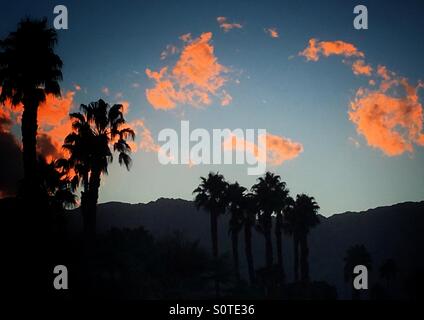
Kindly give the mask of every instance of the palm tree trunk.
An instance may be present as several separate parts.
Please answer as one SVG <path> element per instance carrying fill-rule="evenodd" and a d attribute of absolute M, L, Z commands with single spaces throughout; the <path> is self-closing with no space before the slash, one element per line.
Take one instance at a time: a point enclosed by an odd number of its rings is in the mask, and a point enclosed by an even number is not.
<path fill-rule="evenodd" d="M 89 238 L 94 238 L 96 233 L 96 226 L 97 204 L 101 178 L 101 174 L 100 170 L 92 170 L 89 181 L 89 191 L 87 195 L 87 199 L 86 216 L 86 224 L 87 222 L 86 231 Z"/>
<path fill-rule="evenodd" d="M 265 252 L 266 266 L 267 268 L 271 268 L 273 264 L 273 252 L 271 235 L 272 223 L 271 217 L 271 213 L 264 212 L 264 228 L 265 248 Z"/>
<path fill-rule="evenodd" d="M 245 234 L 245 253 L 248 267 L 249 279 L 251 285 L 255 284 L 255 277 L 254 264 L 252 250 L 252 227 L 250 224 L 246 223 L 244 228 Z"/>
<path fill-rule="evenodd" d="M 304 233 L 301 236 L 300 243 L 300 247 L 301 251 L 300 255 L 301 255 L 300 259 L 301 275 L 301 282 L 305 282 L 309 281 L 309 267 L 308 260 L 309 250 L 307 240 L 307 235 L 308 234 Z"/>
<path fill-rule="evenodd" d="M 36 144 L 37 128 L 38 128 L 37 121 L 38 104 L 31 99 L 27 99 L 24 104 L 24 110 L 22 116 L 22 124 L 21 129 L 22 135 L 23 153 L 24 175 L 25 193 L 26 195 L 30 194 L 34 195 L 38 194 L 34 188 L 37 188 L 37 178 L 36 180 L 37 168 Z"/>
<path fill-rule="evenodd" d="M 220 293 L 220 288 L 218 276 L 218 215 L 215 211 L 211 211 L 210 216 L 211 222 L 210 220 L 211 228 L 212 250 L 214 261 L 215 259 L 215 268 L 216 266 L 215 275 L 215 287 L 216 297 L 219 297 Z"/>
<path fill-rule="evenodd" d="M 238 243 L 238 232 L 233 230 L 231 233 L 232 241 L 232 249 L 234 264 L 236 280 L 239 281 L 240 281 L 240 271 L 239 262 Z"/>
<path fill-rule="evenodd" d="M 282 243 L 282 220 L 281 222 L 282 217 L 278 214 L 275 229 L 276 240 L 277 256 L 277 261 L 279 269 L 281 272 L 282 279 L 284 279 L 284 267 L 283 262 Z"/>
<path fill-rule="evenodd" d="M 294 281 L 297 282 L 299 281 L 299 241 L 297 235 L 293 235 L 293 249 L 294 269 Z"/>
<path fill-rule="evenodd" d="M 265 246 L 266 262 L 266 266 L 267 268 L 271 268 L 273 263 L 273 253 L 271 235 L 271 231 L 269 228 L 267 231 L 266 229 L 264 233 L 265 241 Z"/>

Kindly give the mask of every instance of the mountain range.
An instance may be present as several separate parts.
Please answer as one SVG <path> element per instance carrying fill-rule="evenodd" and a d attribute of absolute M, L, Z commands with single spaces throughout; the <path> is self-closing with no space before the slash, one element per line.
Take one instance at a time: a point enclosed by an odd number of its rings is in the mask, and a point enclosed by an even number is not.
<path fill-rule="evenodd" d="M 339 298 L 350 298 L 350 287 L 344 282 L 343 271 L 344 263 L 343 259 L 349 247 L 356 244 L 363 244 L 368 250 L 372 259 L 372 268 L 369 272 L 370 283 L 375 283 L 379 281 L 379 268 L 386 259 L 394 259 L 399 269 L 399 278 L 424 266 L 423 254 L 424 250 L 424 201 L 419 202 L 408 202 L 366 210 L 361 212 L 347 212 L 333 215 L 329 217 L 320 216 L 321 223 L 311 231 L 309 237 L 311 278 L 318 281 L 325 281 L 337 288 Z M 178 231 L 190 239 L 197 240 L 205 249 L 210 250 L 210 230 L 208 213 L 202 210 L 197 210 L 192 202 L 187 200 L 162 198 L 145 204 L 132 204 L 116 202 L 99 204 L 97 230 L 100 234 L 114 228 L 135 228 L 142 225 L 157 238 Z M 226 254 L 231 258 L 231 246 L 228 225 L 228 216 L 223 215 L 219 220 L 219 243 L 220 253 Z M 288 282 L 293 278 L 292 249 L 292 239 L 288 236 L 284 236 L 283 243 L 284 264 Z M 262 235 L 255 231 L 253 239 L 253 248 L 255 260 L 255 267 L 262 267 L 264 263 L 264 241 Z M 78 209 L 67 212 L 68 224 L 73 232 L 78 232 L 82 230 L 82 220 Z M 243 234 L 240 232 L 240 255 L 242 272 L 246 274 L 246 269 L 243 245 Z M 403 286 L 402 282 L 398 281 L 394 286 Z"/>

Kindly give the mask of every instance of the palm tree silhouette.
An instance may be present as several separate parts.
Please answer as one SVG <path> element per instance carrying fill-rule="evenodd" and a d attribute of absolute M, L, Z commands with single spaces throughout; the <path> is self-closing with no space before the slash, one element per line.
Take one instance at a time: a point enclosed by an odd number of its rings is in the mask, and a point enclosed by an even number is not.
<path fill-rule="evenodd" d="M 10 33 L 4 40 L 0 41 L 0 85 L 1 89 L 0 98 L 0 104 L 9 99 L 13 106 L 23 103 L 22 125 L 21 129 L 22 133 L 24 172 L 24 189 L 28 195 L 35 194 L 34 188 L 38 188 L 37 177 L 37 157 L 36 152 L 37 118 L 38 108 L 41 102 L 45 101 L 47 93 L 60 96 L 60 87 L 58 82 L 62 79 L 62 62 L 59 56 L 54 53 L 54 47 L 57 42 L 57 35 L 54 29 L 48 28 L 46 19 L 38 20 L 31 20 L 27 18 L 20 22 L 16 31 Z"/>
<path fill-rule="evenodd" d="M 213 256 L 216 263 L 218 260 L 218 217 L 222 214 L 224 214 L 228 203 L 227 194 L 228 184 L 220 173 L 213 173 L 209 173 L 207 178 L 201 176 L 201 183 L 192 193 L 196 195 L 194 201 L 197 209 L 203 208 L 209 211 L 210 215 L 212 250 Z M 219 296 L 220 290 L 217 275 L 215 275 L 215 287 L 216 295 Z"/>
<path fill-rule="evenodd" d="M 40 179 L 41 189 L 43 193 L 48 199 L 49 206 L 56 212 L 61 212 L 63 209 L 75 207 L 76 203 L 76 197 L 74 193 L 75 189 L 72 184 L 68 171 L 64 170 L 58 163 L 61 162 L 55 161 L 47 162 L 45 158 L 39 156 L 38 167 L 40 175 Z"/>
<path fill-rule="evenodd" d="M 356 265 L 362 265 L 366 267 L 371 271 L 372 263 L 371 257 L 368 251 L 364 245 L 356 245 L 349 247 L 344 258 L 345 265 L 344 268 L 344 278 L 346 283 L 350 282 L 352 291 L 352 299 L 357 301 L 360 297 L 360 292 L 353 287 L 353 271 Z"/>
<path fill-rule="evenodd" d="M 284 215 L 286 211 L 288 211 L 293 200 L 289 195 L 289 189 L 286 188 L 286 183 L 282 182 L 280 193 L 281 206 L 278 211 L 275 212 L 276 219 L 275 224 L 276 248 L 277 246 L 277 260 L 278 266 L 281 271 L 282 276 L 284 281 L 285 274 L 283 262 L 282 241 L 282 237 L 283 231 L 286 232 L 284 226 Z"/>
<path fill-rule="evenodd" d="M 273 263 L 273 252 L 271 236 L 272 224 L 272 215 L 282 210 L 284 205 L 283 201 L 285 197 L 285 183 L 281 181 L 281 177 L 272 173 L 268 172 L 263 176 L 259 178 L 257 183 L 251 187 L 255 196 L 255 200 L 257 204 L 258 212 L 258 230 L 264 235 L 265 241 L 265 259 L 267 268 L 271 268 Z"/>
<path fill-rule="evenodd" d="M 239 253 L 238 255 L 238 235 L 242 228 L 243 224 L 243 219 L 245 208 L 245 193 L 247 189 L 239 185 L 238 182 L 228 185 L 227 195 L 228 199 L 228 207 L 231 217 L 229 222 L 230 226 L 229 231 L 231 235 L 233 259 L 234 259 L 235 274 L 238 281 L 240 280 Z"/>
<path fill-rule="evenodd" d="M 287 201 L 288 204 L 286 208 L 285 221 L 286 230 L 293 235 L 294 253 L 294 273 L 295 281 L 299 281 L 299 265 L 300 267 L 300 280 L 304 282 L 309 281 L 309 260 L 308 262 L 309 250 L 307 239 L 310 229 L 314 227 L 320 223 L 317 213 L 318 213 L 319 207 L 314 198 L 304 194 L 296 195 L 296 199 L 293 203 L 292 200 Z M 300 250 L 300 256 L 299 253 L 299 248 Z"/>
<path fill-rule="evenodd" d="M 252 249 L 252 229 L 256 223 L 256 219 L 258 210 L 255 195 L 251 193 L 246 194 L 244 199 L 245 201 L 245 207 L 243 219 L 244 230 L 245 246 L 245 252 L 247 263 L 248 268 L 249 280 L 251 285 L 255 284 L 255 272 L 253 256 Z"/>
<path fill-rule="evenodd" d="M 111 147 L 119 154 L 118 159 L 120 165 L 124 165 L 129 171 L 131 164 L 131 149 L 127 142 L 128 138 L 134 140 L 135 134 L 133 130 L 125 125 L 125 120 L 123 114 L 123 107 L 120 103 L 111 106 L 101 99 L 87 105 L 81 104 L 81 113 L 72 113 L 70 115 L 73 120 L 73 132 L 68 135 L 65 139 L 64 149 L 69 151 L 70 155 L 68 162 L 68 166 L 74 168 L 76 175 L 76 184 L 82 184 L 83 188 L 81 199 L 81 206 L 84 222 L 84 228 L 85 234 L 89 237 L 94 236 L 96 227 L 96 214 L 98 197 L 101 179 L 101 174 L 108 174 L 108 166 L 113 160 L 113 154 Z"/>

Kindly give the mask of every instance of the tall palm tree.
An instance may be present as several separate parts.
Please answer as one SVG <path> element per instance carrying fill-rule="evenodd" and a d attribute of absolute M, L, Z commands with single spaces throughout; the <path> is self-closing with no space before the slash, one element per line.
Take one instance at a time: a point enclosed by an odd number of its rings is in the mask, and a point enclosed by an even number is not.
<path fill-rule="evenodd" d="M 243 224 L 243 217 L 245 209 L 245 193 L 247 189 L 236 182 L 228 185 L 227 195 L 228 199 L 228 208 L 231 215 L 229 222 L 230 226 L 229 231 L 231 235 L 232 245 L 232 250 L 234 263 L 235 273 L 237 280 L 240 280 L 239 254 L 238 251 L 238 235 L 242 228 Z"/>
<path fill-rule="evenodd" d="M 270 172 L 267 172 L 264 176 L 259 178 L 257 183 L 252 186 L 252 191 L 255 196 L 258 210 L 258 227 L 260 232 L 264 235 L 265 241 L 265 259 L 267 268 L 271 268 L 273 263 L 273 252 L 271 236 L 272 224 L 272 215 L 275 214 L 283 209 L 285 188 L 285 183 L 281 181 L 281 177 Z"/>
<path fill-rule="evenodd" d="M 134 140 L 135 136 L 134 130 L 125 125 L 125 120 L 123 114 L 123 107 L 120 103 L 111 106 L 101 99 L 86 105 L 82 104 L 80 113 L 69 114 L 73 120 L 73 131 L 65 139 L 64 149 L 70 152 L 70 156 L 68 160 L 69 166 L 73 168 L 76 173 L 77 184 L 81 184 L 83 188 L 81 199 L 81 206 L 84 222 L 84 227 L 86 235 L 90 237 L 95 234 L 97 204 L 101 178 L 102 174 L 108 174 L 108 166 L 113 160 L 113 151 L 117 152 L 119 164 L 125 166 L 129 171 L 131 164 L 131 149 L 127 142 L 128 138 Z"/>
<path fill-rule="evenodd" d="M 356 265 L 361 265 L 366 266 L 368 270 L 371 270 L 372 264 L 372 260 L 370 255 L 368 251 L 364 245 L 355 245 L 350 247 L 349 247 L 344 258 L 345 265 L 344 268 L 344 276 L 345 282 L 350 282 L 352 291 L 352 300 L 356 300 L 360 298 L 359 294 L 359 290 L 356 290 L 353 286 L 353 271 Z"/>
<path fill-rule="evenodd" d="M 282 242 L 282 237 L 284 229 L 284 216 L 285 212 L 289 210 L 293 200 L 289 195 L 289 190 L 286 186 L 286 182 L 282 182 L 280 193 L 280 201 L 281 201 L 279 210 L 275 211 L 275 230 L 277 257 L 277 263 L 280 270 L 282 274 L 283 280 L 285 276 L 284 271 L 283 261 Z"/>
<path fill-rule="evenodd" d="M 62 80 L 62 62 L 59 56 L 55 54 L 54 49 L 57 42 L 57 35 L 55 30 L 48 27 L 46 19 L 38 20 L 31 20 L 27 18 L 20 22 L 16 31 L 10 33 L 4 40 L 0 41 L 0 85 L 1 89 L 0 98 L 0 104 L 8 100 L 14 105 L 23 104 L 22 125 L 21 129 L 22 133 L 24 171 L 24 184 L 27 194 L 34 194 L 34 188 L 38 188 L 37 175 L 36 139 L 37 133 L 37 114 L 40 103 L 44 102 L 47 94 L 60 95 L 59 81 Z"/>
<path fill-rule="evenodd" d="M 293 234 L 294 251 L 295 281 L 297 281 L 299 277 L 299 270 L 298 266 L 300 266 L 300 281 L 309 281 L 309 263 L 308 258 L 309 254 L 309 250 L 307 238 L 311 229 L 320 223 L 318 213 L 319 207 L 314 198 L 304 194 L 296 195 L 296 199 L 292 205 L 287 207 L 285 218 L 286 218 L 286 227 L 289 233 Z M 299 248 L 300 250 L 300 256 L 299 253 Z"/>
<path fill-rule="evenodd" d="M 227 194 L 228 184 L 225 180 L 223 175 L 216 173 L 209 173 L 207 178 L 201 176 L 201 183 L 193 192 L 195 195 L 194 201 L 196 205 L 197 209 L 203 208 L 210 212 L 211 237 L 212 243 L 212 253 L 215 261 L 218 260 L 218 217 L 225 213 L 228 202 Z M 215 274 L 215 287 L 216 295 L 219 296 L 220 289 L 219 286 L 219 280 Z"/>
<path fill-rule="evenodd" d="M 243 219 L 244 232 L 245 244 L 245 252 L 247 263 L 248 268 L 249 280 L 251 285 L 255 284 L 255 272 L 253 256 L 252 249 L 252 230 L 256 223 L 256 219 L 258 210 L 255 195 L 251 193 L 245 194 L 245 205 Z"/>

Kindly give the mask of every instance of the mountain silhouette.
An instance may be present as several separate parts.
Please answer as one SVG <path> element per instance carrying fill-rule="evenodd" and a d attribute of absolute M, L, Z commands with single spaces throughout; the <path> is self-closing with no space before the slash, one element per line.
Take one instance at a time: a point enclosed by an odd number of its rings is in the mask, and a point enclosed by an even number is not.
<path fill-rule="evenodd" d="M 327 217 L 319 216 L 321 222 L 310 234 L 310 270 L 311 278 L 318 281 L 325 281 L 337 288 L 339 298 L 350 298 L 350 287 L 344 282 L 343 267 L 343 259 L 347 249 L 351 246 L 357 244 L 362 244 L 367 247 L 371 255 L 374 266 L 379 266 L 389 258 L 395 260 L 402 274 L 406 274 L 424 266 L 424 260 L 422 254 L 424 250 L 424 201 L 419 202 L 408 202 L 371 209 L 360 212 L 347 212 Z M 210 251 L 209 215 L 205 212 L 198 211 L 192 201 L 177 199 L 162 198 L 145 204 L 132 204 L 117 202 L 111 202 L 100 204 L 98 210 L 98 219 L 97 232 L 102 233 L 114 228 L 135 228 L 142 226 L 157 236 L 166 236 L 178 230 L 190 239 L 198 240 L 199 244 Z M 283 251 L 286 258 L 284 262 L 288 280 L 292 281 L 293 277 L 292 270 L 292 239 L 284 235 L 283 244 Z M 258 266 L 264 265 L 263 238 L 255 231 L 253 237 L 253 253 Z M 82 219 L 78 208 L 69 212 L 68 217 L 68 224 L 73 233 L 82 231 Z M 230 255 L 231 251 L 231 238 L 229 232 L 220 232 L 219 237 L 219 245 L 222 253 Z M 229 214 L 219 218 L 219 226 L 220 230 L 228 231 L 228 224 Z M 240 250 L 241 273 L 247 279 L 247 269 L 243 250 Z M 378 268 L 374 268 L 369 275 L 371 285 L 379 280 Z M 399 282 L 398 286 L 403 285 Z"/>

